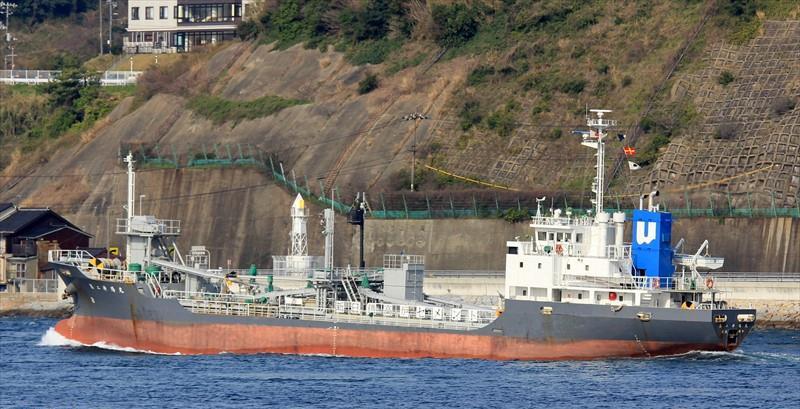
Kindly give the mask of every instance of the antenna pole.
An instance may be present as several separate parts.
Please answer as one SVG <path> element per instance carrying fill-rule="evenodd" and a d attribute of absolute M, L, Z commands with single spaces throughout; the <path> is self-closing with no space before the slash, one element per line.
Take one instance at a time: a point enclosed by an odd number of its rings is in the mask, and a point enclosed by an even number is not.
<path fill-rule="evenodd" d="M 127 188 L 127 205 L 126 209 L 129 222 L 129 227 L 131 219 L 135 216 L 134 200 L 135 194 L 135 177 L 134 166 L 135 160 L 134 162 L 132 154 L 130 151 L 124 159 L 127 164 L 128 187 Z"/>
<path fill-rule="evenodd" d="M 587 143 L 584 139 L 584 145 L 597 148 L 596 175 L 593 186 L 593 190 L 595 193 L 595 217 L 599 217 L 599 215 L 604 209 L 604 189 L 605 185 L 604 178 L 605 167 L 604 160 L 604 139 L 607 134 L 603 131 L 607 128 L 616 125 L 616 121 L 603 118 L 604 114 L 612 112 L 611 110 L 597 109 L 592 109 L 588 111 L 596 114 L 596 118 L 587 117 L 587 124 L 590 128 L 594 128 L 590 133 L 590 139 L 596 138 L 596 142 L 592 141 Z"/>

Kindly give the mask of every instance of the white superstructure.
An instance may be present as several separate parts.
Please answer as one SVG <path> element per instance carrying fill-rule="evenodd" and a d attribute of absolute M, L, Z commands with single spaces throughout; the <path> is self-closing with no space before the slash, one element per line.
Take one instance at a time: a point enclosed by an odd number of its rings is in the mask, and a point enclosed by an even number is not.
<path fill-rule="evenodd" d="M 667 256 L 673 264 L 691 268 L 689 272 L 684 271 L 668 277 L 653 275 L 634 265 L 631 244 L 624 241 L 625 212 L 608 213 L 603 209 L 605 128 L 615 126 L 615 121 L 604 118 L 609 110 L 591 110 L 597 118 L 587 118 L 587 124 L 592 130 L 584 135 L 582 145 L 597 149 L 596 174 L 592 188 L 595 194 L 593 214 L 574 216 L 570 210 L 552 209 L 545 216 L 542 211 L 542 199 L 537 200 L 537 212 L 529 225 L 534 229 L 530 237 L 507 242 L 505 297 L 511 299 L 611 305 L 617 306 L 634 305 L 669 307 L 684 305 L 699 305 L 703 301 L 703 293 L 709 293 L 714 282 L 706 282 L 697 272 L 696 267 L 717 268 L 722 266 L 722 259 L 708 256 L 676 254 L 670 249 L 671 254 Z M 652 194 L 646 212 L 658 214 L 658 207 L 652 205 Z M 645 223 L 637 223 L 634 230 L 647 228 Z M 655 234 L 655 227 L 651 227 L 650 235 Z M 642 237 L 645 231 L 635 231 Z"/>

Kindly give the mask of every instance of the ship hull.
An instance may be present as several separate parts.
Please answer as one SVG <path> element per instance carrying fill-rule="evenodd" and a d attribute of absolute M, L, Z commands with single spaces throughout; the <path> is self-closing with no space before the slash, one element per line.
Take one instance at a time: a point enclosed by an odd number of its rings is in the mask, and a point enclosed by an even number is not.
<path fill-rule="evenodd" d="M 74 268 L 59 268 L 76 306 L 74 316 L 57 323 L 55 330 L 64 337 L 85 345 L 104 345 L 168 354 L 264 353 L 309 354 L 380 358 L 454 358 L 508 360 L 546 360 L 597 359 L 619 357 L 648 357 L 677 354 L 698 350 L 722 351 L 736 349 L 752 328 L 752 323 L 737 323 L 737 314 L 755 314 L 755 310 L 689 310 L 635 307 L 614 308 L 600 305 L 507 300 L 503 314 L 484 327 L 468 330 L 449 329 L 430 320 L 402 326 L 371 323 L 338 322 L 335 318 L 315 320 L 191 313 L 174 299 L 153 298 L 141 283 L 114 283 L 92 280 Z M 726 316 L 725 324 L 714 323 L 712 317 Z M 640 317 L 641 313 L 650 314 L 645 322 Z"/>
<path fill-rule="evenodd" d="M 85 345 L 103 345 L 156 353 L 172 354 L 267 353 L 323 355 L 376 358 L 455 358 L 501 360 L 579 360 L 615 357 L 646 357 L 677 354 L 700 350 L 726 350 L 723 345 L 629 340 L 562 340 L 540 341 L 530 339 L 483 335 L 454 334 L 430 332 L 405 332 L 345 329 L 332 325 L 328 328 L 319 328 L 238 324 L 178 324 L 153 321 L 137 321 L 76 315 L 57 324 L 55 329 L 62 336 Z"/>

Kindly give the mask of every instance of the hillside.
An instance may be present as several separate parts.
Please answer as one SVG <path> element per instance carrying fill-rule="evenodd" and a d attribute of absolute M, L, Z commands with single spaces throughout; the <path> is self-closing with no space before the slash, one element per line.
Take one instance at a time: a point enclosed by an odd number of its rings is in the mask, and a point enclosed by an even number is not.
<path fill-rule="evenodd" d="M 108 117 L 78 137 L 54 139 L 40 149 L 17 154 L 0 176 L 0 199 L 50 206 L 77 220 L 103 243 L 113 241 L 113 224 L 124 196 L 118 152 L 131 146 L 150 153 L 160 150 L 182 158 L 197 158 L 198 152 L 246 145 L 284 165 L 285 173 L 309 185 L 316 194 L 336 188 L 340 199 L 347 202 L 358 190 L 374 194 L 409 188 L 410 149 L 416 140 L 418 147 L 417 183 L 422 191 L 457 191 L 476 187 L 422 169 L 423 163 L 461 175 L 530 192 L 567 191 L 587 205 L 593 168 L 592 155 L 569 132 L 582 126 L 586 106 L 612 108 L 628 143 L 636 146 L 643 169 L 632 173 L 624 165 L 612 181 L 610 201 L 629 201 L 654 185 L 666 191 L 664 200 L 680 205 L 686 193 L 702 203 L 717 200 L 787 207 L 798 206 L 800 114 L 796 99 L 800 90 L 798 6 L 785 7 L 782 2 L 761 2 L 737 15 L 728 2 L 599 2 L 511 1 L 488 3 L 433 2 L 449 9 L 442 21 L 433 18 L 435 8 L 412 2 L 367 2 L 406 5 L 398 11 L 387 7 L 386 31 L 365 37 L 329 23 L 322 32 L 305 31 L 313 8 L 299 8 L 288 26 L 275 20 L 281 9 L 269 9 L 246 40 L 194 55 L 147 72 L 135 96 L 124 99 Z M 250 168 L 151 168 L 142 173 L 140 188 L 147 194 L 145 209 L 187 221 L 186 237 L 193 243 L 205 243 L 233 261 L 266 263 L 269 255 L 285 252 L 285 212 L 290 198 L 259 170 Z M 476 22 L 470 36 L 453 37 L 446 28 L 457 23 L 461 34 L 466 20 Z M 614 141 L 609 148 L 609 172 L 614 172 L 623 143 Z M 417 110 L 429 116 L 417 128 L 401 117 Z M 322 21 L 341 21 L 348 7 L 322 13 Z M 357 12 L 354 21 L 371 21 L 368 6 Z M 246 193 L 216 194 L 230 189 Z M 373 57 L 374 64 L 357 64 Z M 322 4 L 309 0 L 304 7 Z"/>

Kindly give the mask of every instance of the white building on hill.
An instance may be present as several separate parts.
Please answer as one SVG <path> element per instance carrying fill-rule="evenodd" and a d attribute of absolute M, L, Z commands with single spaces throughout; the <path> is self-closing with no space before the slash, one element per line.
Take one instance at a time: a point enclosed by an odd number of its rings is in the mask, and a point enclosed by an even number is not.
<path fill-rule="evenodd" d="M 212 44 L 233 39 L 235 35 L 235 28 L 245 14 L 245 7 L 253 0 L 128 0 L 128 33 L 124 40 L 123 47 L 126 53 L 169 53 L 190 51 L 194 47 Z"/>

